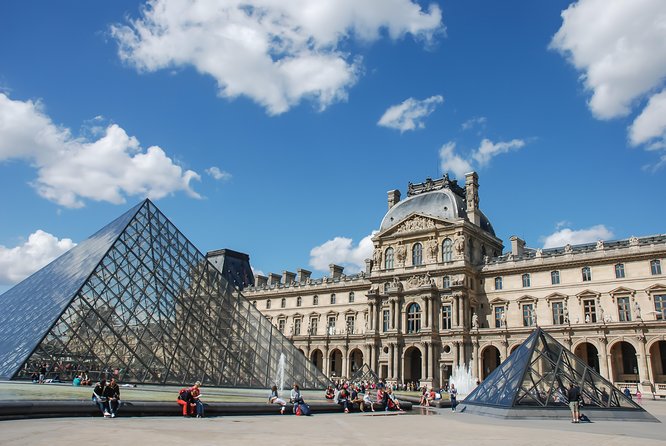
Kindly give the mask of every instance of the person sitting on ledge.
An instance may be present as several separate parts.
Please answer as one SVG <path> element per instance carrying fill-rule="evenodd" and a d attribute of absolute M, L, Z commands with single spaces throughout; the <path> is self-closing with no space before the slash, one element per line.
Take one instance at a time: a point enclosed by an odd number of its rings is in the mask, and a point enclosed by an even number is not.
<path fill-rule="evenodd" d="M 349 413 L 349 406 L 350 408 L 349 399 L 349 395 L 346 388 L 343 388 L 337 392 L 334 399 L 334 402 L 339 405 L 342 406 L 345 413 Z"/>
<path fill-rule="evenodd" d="M 269 403 L 272 404 L 277 404 L 281 406 L 280 414 L 284 414 L 285 413 L 286 401 L 280 398 L 279 397 L 277 387 L 276 385 L 272 385 L 271 392 L 269 398 Z"/>
<path fill-rule="evenodd" d="M 115 418 L 117 414 L 118 409 L 120 406 L 120 390 L 115 378 L 111 378 L 111 379 L 106 389 L 106 395 L 107 399 L 110 413 L 111 413 L 111 418 Z"/>
<path fill-rule="evenodd" d="M 373 412 L 375 411 L 371 397 L 369 389 L 366 389 L 366 391 L 360 404 L 360 409 L 363 413 L 364 412 L 366 407 L 370 407 L 371 411 Z"/>
<path fill-rule="evenodd" d="M 186 417 L 192 416 L 196 407 L 197 418 L 203 418 L 203 403 L 199 400 L 200 393 L 199 388 L 201 384 L 198 380 L 192 387 L 183 389 L 179 393 L 177 401 L 182 407 L 183 416 Z"/>
<path fill-rule="evenodd" d="M 329 385 L 326 390 L 325 393 L 325 398 L 330 400 L 334 399 L 335 393 L 335 392 L 332 387 L 332 386 Z"/>
<path fill-rule="evenodd" d="M 401 410 L 399 402 L 395 396 L 391 387 L 387 387 L 386 391 L 384 395 L 385 407 L 385 411 L 390 411 Z"/>
<path fill-rule="evenodd" d="M 296 383 L 294 383 L 291 392 L 290 396 L 290 400 L 293 404 L 293 413 L 296 414 L 296 410 L 299 404 L 305 403 L 301 395 L 299 385 Z"/>
<path fill-rule="evenodd" d="M 107 388 L 107 384 L 105 378 L 101 378 L 98 384 L 94 388 L 93 392 L 92 399 L 98 406 L 104 417 L 110 417 L 111 415 L 109 411 L 108 399 L 107 395 L 108 393 Z"/>

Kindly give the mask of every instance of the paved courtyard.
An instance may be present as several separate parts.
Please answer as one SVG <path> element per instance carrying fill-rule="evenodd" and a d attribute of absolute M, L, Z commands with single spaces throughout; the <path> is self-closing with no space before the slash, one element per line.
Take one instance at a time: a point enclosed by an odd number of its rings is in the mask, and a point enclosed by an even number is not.
<path fill-rule="evenodd" d="M 427 411 L 415 409 L 413 413 L 404 415 L 324 414 L 307 417 L 283 416 L 242 416 L 201 419 L 165 418 L 118 418 L 114 419 L 86 418 L 23 420 L 0 422 L 1 442 L 2 446 L 19 445 L 66 445 L 79 444 L 112 445 L 124 444 L 139 445 L 181 445 L 185 444 L 214 445 L 234 444 L 240 445 L 379 445 L 414 444 L 463 445 L 567 445 L 623 445 L 666 445 L 666 401 L 645 401 L 644 406 L 663 423 L 615 422 L 601 421 L 589 424 L 573 424 L 561 421 L 510 421 L 451 412 L 447 410 Z"/>

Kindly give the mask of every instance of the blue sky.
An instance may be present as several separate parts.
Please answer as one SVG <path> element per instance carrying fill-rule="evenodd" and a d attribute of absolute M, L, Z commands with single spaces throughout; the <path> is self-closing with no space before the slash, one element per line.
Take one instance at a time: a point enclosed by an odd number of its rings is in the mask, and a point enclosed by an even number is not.
<path fill-rule="evenodd" d="M 225 247 L 249 253 L 254 269 L 264 273 L 305 268 L 324 275 L 329 262 L 344 264 L 353 273 L 371 253 L 369 237 L 386 212 L 387 191 L 415 182 L 447 172 L 463 181 L 463 172 L 474 168 L 480 176 L 480 206 L 504 241 L 516 234 L 535 247 L 664 233 L 665 209 L 663 195 L 666 158 L 666 4 L 659 0 L 503 1 L 317 0 L 200 1 L 185 9 L 181 0 L 160 0 L 147 5 L 140 1 L 88 2 L 9 1 L 0 6 L 0 292 L 94 232 L 147 196 L 204 252 Z"/>

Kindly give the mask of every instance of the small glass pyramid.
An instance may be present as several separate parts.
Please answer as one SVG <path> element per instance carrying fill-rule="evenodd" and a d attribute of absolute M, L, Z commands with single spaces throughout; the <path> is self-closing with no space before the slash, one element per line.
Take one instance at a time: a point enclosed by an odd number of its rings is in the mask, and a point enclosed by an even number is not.
<path fill-rule="evenodd" d="M 464 398 L 463 406 L 482 406 L 506 409 L 533 408 L 537 409 L 564 408 L 568 409 L 567 390 L 572 382 L 580 388 L 584 410 L 593 409 L 626 410 L 646 413 L 644 409 L 626 396 L 621 391 L 547 333 L 538 327 L 521 345 L 474 390 Z"/>
<path fill-rule="evenodd" d="M 127 383 L 182 384 L 199 380 L 206 385 L 238 387 L 270 387 L 277 370 L 281 354 L 285 355 L 284 371 L 286 382 L 298 382 L 302 388 L 324 388 L 329 380 L 310 362 L 249 302 L 222 275 L 206 258 L 149 200 L 145 200 L 85 241 L 0 296 L 0 305 L 4 310 L 0 315 L 0 379 L 25 379 L 45 364 L 50 376 L 58 374 L 61 380 L 71 380 L 78 372 L 87 371 L 92 380 L 111 375 Z"/>
<path fill-rule="evenodd" d="M 350 379 L 351 382 L 354 383 L 365 381 L 373 383 L 378 383 L 379 379 L 378 375 L 373 371 L 367 363 L 364 363 L 352 376 Z"/>

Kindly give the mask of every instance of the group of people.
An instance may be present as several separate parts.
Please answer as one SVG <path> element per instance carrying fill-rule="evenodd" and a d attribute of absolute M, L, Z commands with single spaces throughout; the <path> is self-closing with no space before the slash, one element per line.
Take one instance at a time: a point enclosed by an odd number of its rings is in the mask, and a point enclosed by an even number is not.
<path fill-rule="evenodd" d="M 310 415 L 310 409 L 303 399 L 301 394 L 299 385 L 294 382 L 290 395 L 290 401 L 293 405 L 292 408 L 292 412 L 297 415 Z M 273 385 L 269 397 L 269 404 L 276 404 L 280 406 L 280 414 L 284 414 L 286 409 L 287 402 L 283 399 L 279 397 L 278 389 L 276 385 Z"/>
<path fill-rule="evenodd" d="M 107 383 L 106 378 L 102 378 L 94 388 L 92 398 L 99 408 L 105 418 L 115 418 L 121 403 L 120 396 L 120 389 L 114 377 Z"/>
<path fill-rule="evenodd" d="M 375 405 L 382 407 L 387 411 L 392 410 L 401 410 L 400 404 L 393 391 L 392 387 L 380 382 L 376 384 L 363 382 L 360 383 L 338 382 L 335 387 L 328 386 L 325 393 L 326 398 L 341 406 L 344 413 L 348 413 L 356 407 L 362 412 L 368 410 L 375 411 Z M 376 388 L 375 398 L 373 401 L 372 392 Z"/>
<path fill-rule="evenodd" d="M 204 405 L 201 399 L 201 382 L 197 381 L 193 386 L 181 389 L 176 402 L 182 407 L 182 413 L 184 417 L 192 417 L 196 415 L 196 418 L 204 418 Z"/>
<path fill-rule="evenodd" d="M 426 407 L 433 405 L 438 400 L 442 399 L 442 393 L 446 391 L 442 389 L 438 392 L 435 392 L 434 388 L 430 387 L 430 388 L 423 387 L 422 393 L 419 404 Z M 457 398 L 458 392 L 454 384 L 451 384 L 446 392 L 448 393 L 451 403 L 451 409 L 454 413 L 456 411 L 457 403 Z"/>

